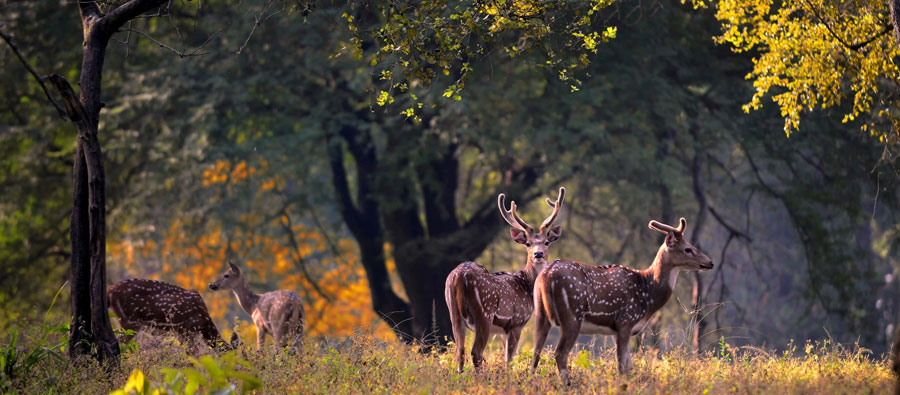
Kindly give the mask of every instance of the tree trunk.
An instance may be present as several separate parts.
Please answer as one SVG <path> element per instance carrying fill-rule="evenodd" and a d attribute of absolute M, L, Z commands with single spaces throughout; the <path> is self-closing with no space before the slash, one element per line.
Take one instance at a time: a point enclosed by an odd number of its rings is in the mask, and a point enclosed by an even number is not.
<path fill-rule="evenodd" d="M 70 280 L 72 311 L 72 320 L 70 328 L 70 356 L 89 354 L 92 342 L 91 337 L 92 330 L 91 309 L 90 266 L 89 228 L 87 172 L 82 145 L 78 138 L 73 175 L 73 198 L 74 206 L 70 222 L 70 240 L 72 253 L 71 257 Z"/>
<path fill-rule="evenodd" d="M 369 284 L 373 310 L 385 321 L 402 341 L 408 344 L 414 342 L 413 329 L 409 304 L 399 298 L 393 290 L 385 262 L 384 241 L 380 238 L 359 240 L 361 259 L 366 272 L 367 279 Z"/>
<path fill-rule="evenodd" d="M 129 0 L 106 14 L 102 14 L 96 2 L 78 2 L 79 10 L 83 26 L 83 49 L 80 79 L 80 93 L 78 97 L 66 79 L 58 75 L 52 75 L 48 78 L 59 92 L 66 106 L 67 116 L 75 126 L 78 134 L 75 162 L 73 169 L 73 211 L 70 224 L 70 240 L 72 249 L 70 275 L 73 314 L 70 337 L 70 356 L 75 356 L 93 353 L 95 358 L 108 366 L 119 366 L 119 347 L 112 330 L 107 311 L 105 248 L 105 212 L 106 208 L 105 175 L 102 152 L 98 134 L 99 114 L 103 104 L 100 98 L 103 68 L 106 48 L 111 37 L 125 23 L 162 4 L 166 0 Z"/>
<path fill-rule="evenodd" d="M 464 253 L 465 249 L 460 246 L 479 243 L 475 240 L 467 241 L 465 235 L 460 232 L 452 236 L 434 240 L 416 240 L 396 248 L 394 255 L 399 275 L 410 302 L 413 335 L 423 343 L 430 345 L 444 345 L 453 339 L 449 314 L 444 295 L 445 282 L 448 275 L 458 264 L 467 260 L 474 260 L 480 253 L 469 255 Z M 486 233 L 468 236 L 472 239 L 476 237 L 489 240 L 493 237 L 484 237 Z"/>
<path fill-rule="evenodd" d="M 361 260 L 368 280 L 373 309 L 391 328 L 402 341 L 410 344 L 413 340 L 412 318 L 409 305 L 397 296 L 392 288 L 386 265 L 386 256 L 384 246 L 384 233 L 379 215 L 380 206 L 372 194 L 371 184 L 377 164 L 374 147 L 367 133 L 346 126 L 339 134 L 326 142 L 332 177 L 332 183 L 338 198 L 338 202 L 342 219 L 356 240 L 360 250 Z M 356 162 L 357 200 L 353 201 L 344 164 L 344 141 Z"/>

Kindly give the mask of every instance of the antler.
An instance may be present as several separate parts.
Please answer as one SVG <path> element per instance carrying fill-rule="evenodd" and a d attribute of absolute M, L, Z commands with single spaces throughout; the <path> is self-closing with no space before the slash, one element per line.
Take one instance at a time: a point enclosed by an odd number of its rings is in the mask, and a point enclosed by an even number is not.
<path fill-rule="evenodd" d="M 554 208 L 552 214 L 546 219 L 542 223 L 540 228 L 540 232 L 543 233 L 546 228 L 550 227 L 557 217 L 561 207 L 562 207 L 566 192 L 565 187 L 560 187 L 557 199 L 555 203 L 548 198 L 546 198 L 546 202 L 550 207 Z"/>
<path fill-rule="evenodd" d="M 653 229 L 665 233 L 673 233 L 676 235 L 681 236 L 686 226 L 686 220 L 682 217 L 679 221 L 679 226 L 676 228 L 659 222 L 655 220 L 651 220 L 648 225 L 650 229 Z"/>
<path fill-rule="evenodd" d="M 502 217 L 508 224 L 514 228 L 524 231 L 529 234 L 533 234 L 533 228 L 516 214 L 516 209 L 517 207 L 514 201 L 511 201 L 510 206 L 510 210 L 505 210 L 505 194 L 501 193 L 498 197 L 498 205 Z"/>

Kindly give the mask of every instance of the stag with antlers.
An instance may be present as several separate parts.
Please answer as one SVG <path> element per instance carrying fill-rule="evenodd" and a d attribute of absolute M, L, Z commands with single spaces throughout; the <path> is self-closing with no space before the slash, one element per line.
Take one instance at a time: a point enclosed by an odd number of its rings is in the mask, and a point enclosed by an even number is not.
<path fill-rule="evenodd" d="M 456 267 L 448 276 L 445 285 L 445 299 L 450 312 L 452 328 L 457 351 L 458 372 L 462 372 L 465 362 L 465 336 L 467 327 L 476 334 L 471 352 L 473 365 L 479 371 L 484 359 L 483 352 L 490 335 L 494 333 L 501 333 L 505 342 L 507 367 L 516 351 L 522 329 L 530 318 L 533 310 L 532 301 L 532 291 L 535 278 L 546 263 L 550 244 L 558 240 L 561 234 L 561 225 L 553 226 L 563 204 L 566 190 L 560 187 L 557 201 L 546 200 L 548 205 L 553 208 L 552 214 L 544 220 L 537 232 L 516 213 L 517 205 L 513 200 L 508 211 L 505 207 L 505 194 L 498 195 L 498 204 L 502 217 L 510 226 L 510 236 L 514 242 L 524 245 L 527 253 L 524 268 L 514 273 L 491 273 L 483 266 L 474 262 L 465 262 Z"/>
<path fill-rule="evenodd" d="M 303 303 L 301 299 L 294 291 L 286 290 L 280 290 L 259 294 L 254 293 L 249 287 L 242 270 L 235 264 L 228 262 L 229 268 L 221 278 L 209 284 L 210 290 L 232 290 L 240 306 L 246 313 L 250 314 L 257 329 L 257 340 L 258 350 L 262 350 L 266 335 L 270 334 L 273 338 L 275 351 L 283 350 L 285 346 L 289 346 L 289 352 L 293 353 L 302 341 L 305 325 L 305 316 Z"/>
<path fill-rule="evenodd" d="M 536 338 L 532 372 L 536 369 L 540 359 L 540 354 L 552 323 L 561 328 L 561 335 L 556 350 L 555 357 L 560 376 L 565 385 L 569 384 L 567 359 L 579 333 L 615 335 L 618 369 L 621 374 L 628 375 L 633 367 L 629 346 L 630 338 L 644 328 L 654 313 L 664 306 L 672 294 L 680 270 L 707 270 L 713 267 L 712 261 L 684 238 L 686 220 L 682 217 L 677 228 L 655 221 L 650 221 L 649 228 L 667 234 L 651 266 L 644 270 L 636 270 L 618 265 L 592 266 L 569 260 L 556 260 L 540 273 L 535 282 L 534 298 Z"/>

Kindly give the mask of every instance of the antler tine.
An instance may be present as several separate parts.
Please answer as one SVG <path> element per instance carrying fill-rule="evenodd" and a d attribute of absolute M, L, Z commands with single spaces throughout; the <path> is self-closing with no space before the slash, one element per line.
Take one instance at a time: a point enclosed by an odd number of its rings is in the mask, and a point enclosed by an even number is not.
<path fill-rule="evenodd" d="M 664 224 L 659 222 L 655 220 L 651 220 L 648 225 L 649 228 L 663 233 L 678 232 L 678 230 L 669 225 Z"/>
<path fill-rule="evenodd" d="M 498 207 L 504 220 L 512 227 L 523 231 L 528 232 L 529 230 L 521 224 L 520 224 L 518 219 L 514 219 L 515 208 L 516 206 L 514 201 L 511 202 L 511 210 L 506 210 L 505 205 L 505 194 L 500 193 L 498 197 Z"/>
<path fill-rule="evenodd" d="M 533 234 L 533 227 L 525 221 L 519 217 L 516 211 L 517 207 L 515 201 L 511 201 L 511 208 L 510 213 L 511 211 L 512 216 L 529 234 Z"/>
<path fill-rule="evenodd" d="M 552 202 L 548 197 L 546 200 L 547 204 L 554 209 L 551 215 L 541 223 L 540 232 L 542 232 L 551 225 L 555 221 L 562 206 L 565 197 L 566 191 L 565 187 L 560 187 L 557 198 L 556 202 Z"/>
<path fill-rule="evenodd" d="M 681 217 L 679 221 L 679 225 L 678 228 L 675 229 L 675 232 L 682 235 L 686 227 L 686 219 L 683 217 Z"/>

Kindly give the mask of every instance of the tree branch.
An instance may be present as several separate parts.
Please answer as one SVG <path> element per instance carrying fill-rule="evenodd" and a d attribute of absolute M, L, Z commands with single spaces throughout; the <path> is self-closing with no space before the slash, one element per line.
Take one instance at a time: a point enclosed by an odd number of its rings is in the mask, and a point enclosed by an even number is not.
<path fill-rule="evenodd" d="M 752 242 L 752 238 L 745 233 L 737 229 L 733 226 L 727 223 L 717 211 L 710 205 L 708 208 L 713 217 L 724 227 L 729 231 L 731 235 L 743 238 L 749 242 Z"/>
<path fill-rule="evenodd" d="M 157 44 L 159 47 L 164 48 L 177 55 L 182 58 L 186 57 L 195 56 L 199 56 L 204 55 L 209 53 L 207 52 L 197 53 L 202 46 L 210 40 L 214 36 L 210 36 L 200 47 L 189 53 L 182 51 L 177 50 L 174 48 L 156 39 L 147 33 L 136 29 L 130 28 L 119 29 L 119 32 L 133 32 L 145 37 Z"/>
<path fill-rule="evenodd" d="M 113 10 L 102 19 L 110 35 L 120 29 L 127 22 L 167 2 L 169 0 L 131 0 Z"/>
<path fill-rule="evenodd" d="M 50 102 L 57 110 L 60 117 L 66 120 L 69 120 L 67 114 L 57 101 L 50 94 L 45 84 L 48 78 L 39 74 L 26 60 L 19 50 L 17 46 L 14 42 L 11 36 L 2 31 L 3 24 L 0 22 L 0 35 L 15 54 L 23 65 L 39 84 Z"/>
<path fill-rule="evenodd" d="M 85 113 L 82 104 L 76 96 L 73 89 L 68 81 L 63 77 L 57 74 L 52 74 L 46 78 L 54 85 L 54 86 L 61 95 L 66 107 L 66 112 L 70 120 L 76 124 L 88 118 Z"/>
<path fill-rule="evenodd" d="M 280 212 L 283 217 L 279 222 L 284 230 L 290 244 L 296 253 L 295 262 L 300 268 L 303 275 L 317 293 L 329 303 L 333 301 L 332 297 L 328 295 L 319 287 L 318 282 L 314 280 L 308 270 L 306 262 L 302 257 L 299 243 L 294 232 L 292 223 L 288 214 L 287 209 L 289 204 L 286 198 L 284 198 L 284 204 Z"/>
<path fill-rule="evenodd" d="M 816 20 L 824 26 L 830 34 L 832 36 L 842 45 L 851 50 L 856 51 L 864 47 L 892 30 L 892 23 L 885 23 L 885 29 L 877 33 L 873 36 L 861 42 L 850 44 L 842 38 L 835 32 L 830 24 L 823 18 L 815 7 L 807 1 L 802 1 L 810 10 Z"/>

